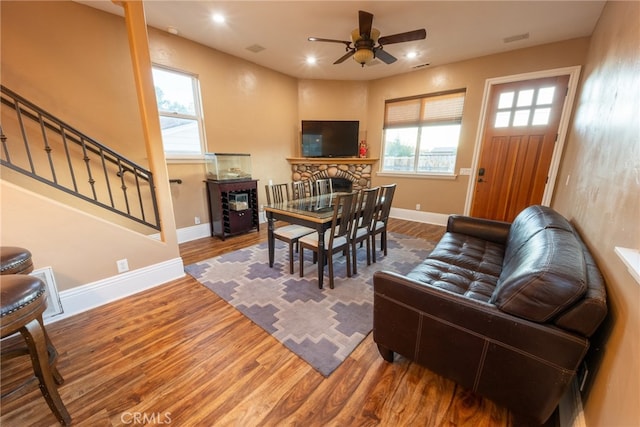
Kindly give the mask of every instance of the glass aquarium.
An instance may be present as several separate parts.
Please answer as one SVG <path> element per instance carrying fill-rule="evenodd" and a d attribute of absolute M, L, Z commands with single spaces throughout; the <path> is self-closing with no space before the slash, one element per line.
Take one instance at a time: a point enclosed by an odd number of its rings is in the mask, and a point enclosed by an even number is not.
<path fill-rule="evenodd" d="M 205 153 L 207 179 L 222 181 L 233 180 L 246 180 L 251 179 L 251 159 L 250 154 L 218 153 Z"/>

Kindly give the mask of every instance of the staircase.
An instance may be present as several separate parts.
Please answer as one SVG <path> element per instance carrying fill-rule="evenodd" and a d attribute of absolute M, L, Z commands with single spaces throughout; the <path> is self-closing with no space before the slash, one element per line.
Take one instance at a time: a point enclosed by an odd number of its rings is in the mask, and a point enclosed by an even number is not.
<path fill-rule="evenodd" d="M 155 230 L 160 230 L 159 215 L 152 173 L 67 124 L 4 86 L 0 86 L 1 100 L 0 142 L 2 146 L 0 152 L 0 165 L 46 185 L 134 222 Z"/>

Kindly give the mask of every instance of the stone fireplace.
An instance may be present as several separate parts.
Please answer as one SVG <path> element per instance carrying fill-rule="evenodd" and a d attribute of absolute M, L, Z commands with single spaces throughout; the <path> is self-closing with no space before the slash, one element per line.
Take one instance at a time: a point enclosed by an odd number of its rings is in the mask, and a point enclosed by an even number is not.
<path fill-rule="evenodd" d="M 351 189 L 355 191 L 371 187 L 371 176 L 373 164 L 379 159 L 369 158 L 289 158 L 287 159 L 292 166 L 292 181 L 306 180 L 310 180 L 314 181 L 318 179 L 331 178 L 334 191 L 345 191 L 348 187 L 347 181 L 351 183 Z"/>

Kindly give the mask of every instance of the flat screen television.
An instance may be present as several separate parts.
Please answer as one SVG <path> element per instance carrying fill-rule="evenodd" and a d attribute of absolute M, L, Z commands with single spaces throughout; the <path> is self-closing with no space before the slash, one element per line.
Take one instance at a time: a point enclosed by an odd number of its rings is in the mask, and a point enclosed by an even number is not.
<path fill-rule="evenodd" d="M 359 140 L 359 121 L 337 121 L 315 120 L 302 120 L 302 157 L 349 157 L 358 156 Z"/>

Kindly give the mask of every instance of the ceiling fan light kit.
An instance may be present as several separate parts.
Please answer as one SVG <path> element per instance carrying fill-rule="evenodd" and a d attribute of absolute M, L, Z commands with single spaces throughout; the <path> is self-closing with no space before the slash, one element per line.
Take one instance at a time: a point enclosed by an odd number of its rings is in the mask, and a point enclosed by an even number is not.
<path fill-rule="evenodd" d="M 419 40 L 426 38 L 426 29 L 421 29 L 397 34 L 380 38 L 380 31 L 372 27 L 373 19 L 373 14 L 363 11 L 359 11 L 359 27 L 355 29 L 351 32 L 351 41 L 338 40 L 313 37 L 308 38 L 309 41 L 318 41 L 345 44 L 347 53 L 334 62 L 334 64 L 340 64 L 350 57 L 363 66 L 377 58 L 387 64 L 391 64 L 397 60 L 394 56 L 383 50 L 383 45 Z"/>

